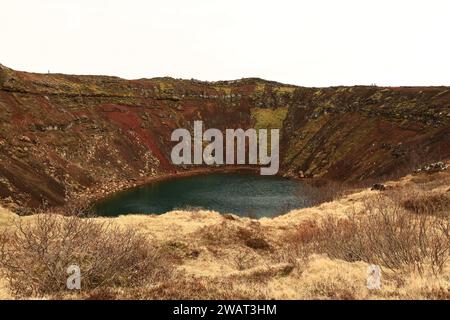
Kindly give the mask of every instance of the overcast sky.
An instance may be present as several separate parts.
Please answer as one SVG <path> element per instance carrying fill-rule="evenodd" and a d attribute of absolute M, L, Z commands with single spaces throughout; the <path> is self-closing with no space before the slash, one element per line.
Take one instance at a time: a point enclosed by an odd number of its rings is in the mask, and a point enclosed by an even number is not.
<path fill-rule="evenodd" d="M 114 75 L 132 79 L 165 76 L 206 80 L 227 80 L 245 77 L 257 77 L 305 86 L 351 85 L 360 84 L 397 85 L 450 85 L 450 5 L 448 0 L 379 0 L 375 1 L 357 0 L 313 0 L 309 1 L 271 0 L 163 0 L 154 1 L 122 0 L 38 0 L 0 0 L 0 63 L 15 69 L 36 72 L 56 72 L 76 74 L 99 74 Z"/>

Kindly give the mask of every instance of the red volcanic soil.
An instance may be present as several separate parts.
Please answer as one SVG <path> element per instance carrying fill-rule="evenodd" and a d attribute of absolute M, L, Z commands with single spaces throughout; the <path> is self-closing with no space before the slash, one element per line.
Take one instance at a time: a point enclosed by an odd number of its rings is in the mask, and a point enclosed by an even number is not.
<path fill-rule="evenodd" d="M 141 119 L 135 112 L 133 107 L 113 105 L 104 105 L 99 107 L 106 119 L 112 123 L 117 124 L 122 130 L 123 134 L 127 135 L 130 140 L 137 139 L 139 144 L 143 145 L 154 154 L 159 161 L 162 169 L 169 171 L 173 168 L 165 156 L 161 153 L 161 148 L 155 138 L 158 136 L 151 131 L 143 128 Z"/>

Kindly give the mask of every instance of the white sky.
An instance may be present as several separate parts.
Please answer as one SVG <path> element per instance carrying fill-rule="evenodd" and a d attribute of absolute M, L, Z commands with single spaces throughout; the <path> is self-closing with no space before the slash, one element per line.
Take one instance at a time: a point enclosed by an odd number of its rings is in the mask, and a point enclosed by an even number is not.
<path fill-rule="evenodd" d="M 0 63 L 15 69 L 36 72 L 55 72 L 79 74 L 100 74 L 115 75 L 127 78 L 146 78 L 161 76 L 207 80 L 227 80 L 245 77 L 257 77 L 305 86 L 351 85 L 358 84 L 399 85 L 450 85 L 450 0 L 371 0 L 312 0 L 308 1 L 272 0 L 161 0 L 155 1 L 119 0 L 0 0 Z"/>

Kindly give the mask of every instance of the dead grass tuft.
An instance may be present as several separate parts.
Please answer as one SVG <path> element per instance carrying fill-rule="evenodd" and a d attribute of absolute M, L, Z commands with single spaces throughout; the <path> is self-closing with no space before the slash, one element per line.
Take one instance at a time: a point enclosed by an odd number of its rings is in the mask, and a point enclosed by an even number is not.
<path fill-rule="evenodd" d="M 197 233 L 203 241 L 208 244 L 225 246 L 230 245 L 238 245 L 247 247 L 256 250 L 263 250 L 267 251 L 273 249 L 267 238 L 266 239 L 259 223 L 254 223 L 247 227 L 245 227 L 234 224 L 228 220 L 222 221 L 222 223 L 200 229 Z"/>
<path fill-rule="evenodd" d="M 159 285 L 142 288 L 135 288 L 125 291 L 122 297 L 126 298 L 152 300 L 244 300 L 267 299 L 268 297 L 262 285 L 246 281 L 244 282 L 226 278 L 222 279 L 195 277 L 181 277 L 176 279 L 172 279 Z"/>

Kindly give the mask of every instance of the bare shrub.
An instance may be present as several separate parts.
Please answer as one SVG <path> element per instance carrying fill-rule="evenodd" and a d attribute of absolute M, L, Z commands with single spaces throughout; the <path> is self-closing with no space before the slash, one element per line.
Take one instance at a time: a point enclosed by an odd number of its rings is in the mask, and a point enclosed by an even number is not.
<path fill-rule="evenodd" d="M 292 232 L 287 233 L 283 239 L 283 243 L 278 252 L 286 252 L 284 260 L 292 262 L 306 259 L 312 253 L 324 253 L 330 257 L 352 262 L 363 261 L 384 266 L 392 270 L 408 268 L 423 273 L 427 268 L 436 274 L 441 273 L 449 259 L 450 241 L 449 233 L 450 229 L 450 221 L 446 218 L 433 214 L 433 207 L 427 206 L 427 214 L 421 215 L 413 214 L 404 208 L 404 203 L 396 196 L 377 195 L 364 201 L 364 209 L 362 214 L 354 212 L 350 217 L 342 218 L 331 216 L 319 222 L 310 221 L 301 224 Z"/>
<path fill-rule="evenodd" d="M 384 266 L 392 270 L 410 268 L 422 274 L 427 267 L 435 274 L 442 272 L 449 257 L 450 244 L 449 239 L 449 228 L 450 222 L 446 219 L 441 219 L 428 215 L 413 215 L 403 208 L 401 204 L 385 196 L 379 196 L 365 202 L 364 215 L 354 215 L 347 219 L 340 219 L 332 217 L 324 221 L 313 241 L 316 251 L 327 254 L 332 258 L 342 259 L 348 261 L 356 261 L 360 260 Z"/>
<path fill-rule="evenodd" d="M 314 252 L 313 241 L 317 236 L 320 231 L 318 224 L 314 221 L 306 221 L 295 227 L 294 231 L 287 232 L 284 236 L 281 243 L 277 247 L 272 256 L 272 259 L 277 262 L 285 262 L 291 264 L 295 267 L 295 270 L 301 274 L 307 266 L 309 261 L 310 255 Z"/>
<path fill-rule="evenodd" d="M 424 192 L 420 193 L 412 193 L 400 201 L 403 207 L 417 214 L 424 214 L 440 216 L 447 217 L 450 215 L 450 192 L 440 193 L 431 193 Z"/>
<path fill-rule="evenodd" d="M 81 270 L 81 282 L 83 291 L 88 291 L 103 287 L 129 287 L 140 286 L 143 282 L 156 281 L 166 278 L 170 275 L 172 268 L 171 264 L 163 252 L 151 245 L 147 238 L 133 230 L 116 227 L 111 224 L 97 222 L 92 219 L 73 217 L 63 217 L 51 214 L 39 214 L 32 220 L 25 222 L 21 218 L 17 223 L 17 228 L 12 231 L 6 231 L 1 235 L 0 257 L 0 266 L 3 271 L 12 291 L 19 296 L 36 296 L 57 294 L 66 290 L 66 283 L 68 276 L 66 272 L 69 265 L 78 265 Z"/>
<path fill-rule="evenodd" d="M 314 240 L 320 230 L 321 230 L 317 221 L 308 220 L 296 226 L 294 232 L 287 234 L 285 238 L 285 242 L 289 244 L 293 243 L 299 245 L 303 248 L 305 244 L 309 243 Z"/>
<path fill-rule="evenodd" d="M 242 271 L 250 268 L 254 267 L 256 263 L 254 255 L 250 252 L 246 250 L 240 250 L 236 252 L 236 253 L 233 257 L 234 262 L 238 270 Z"/>

